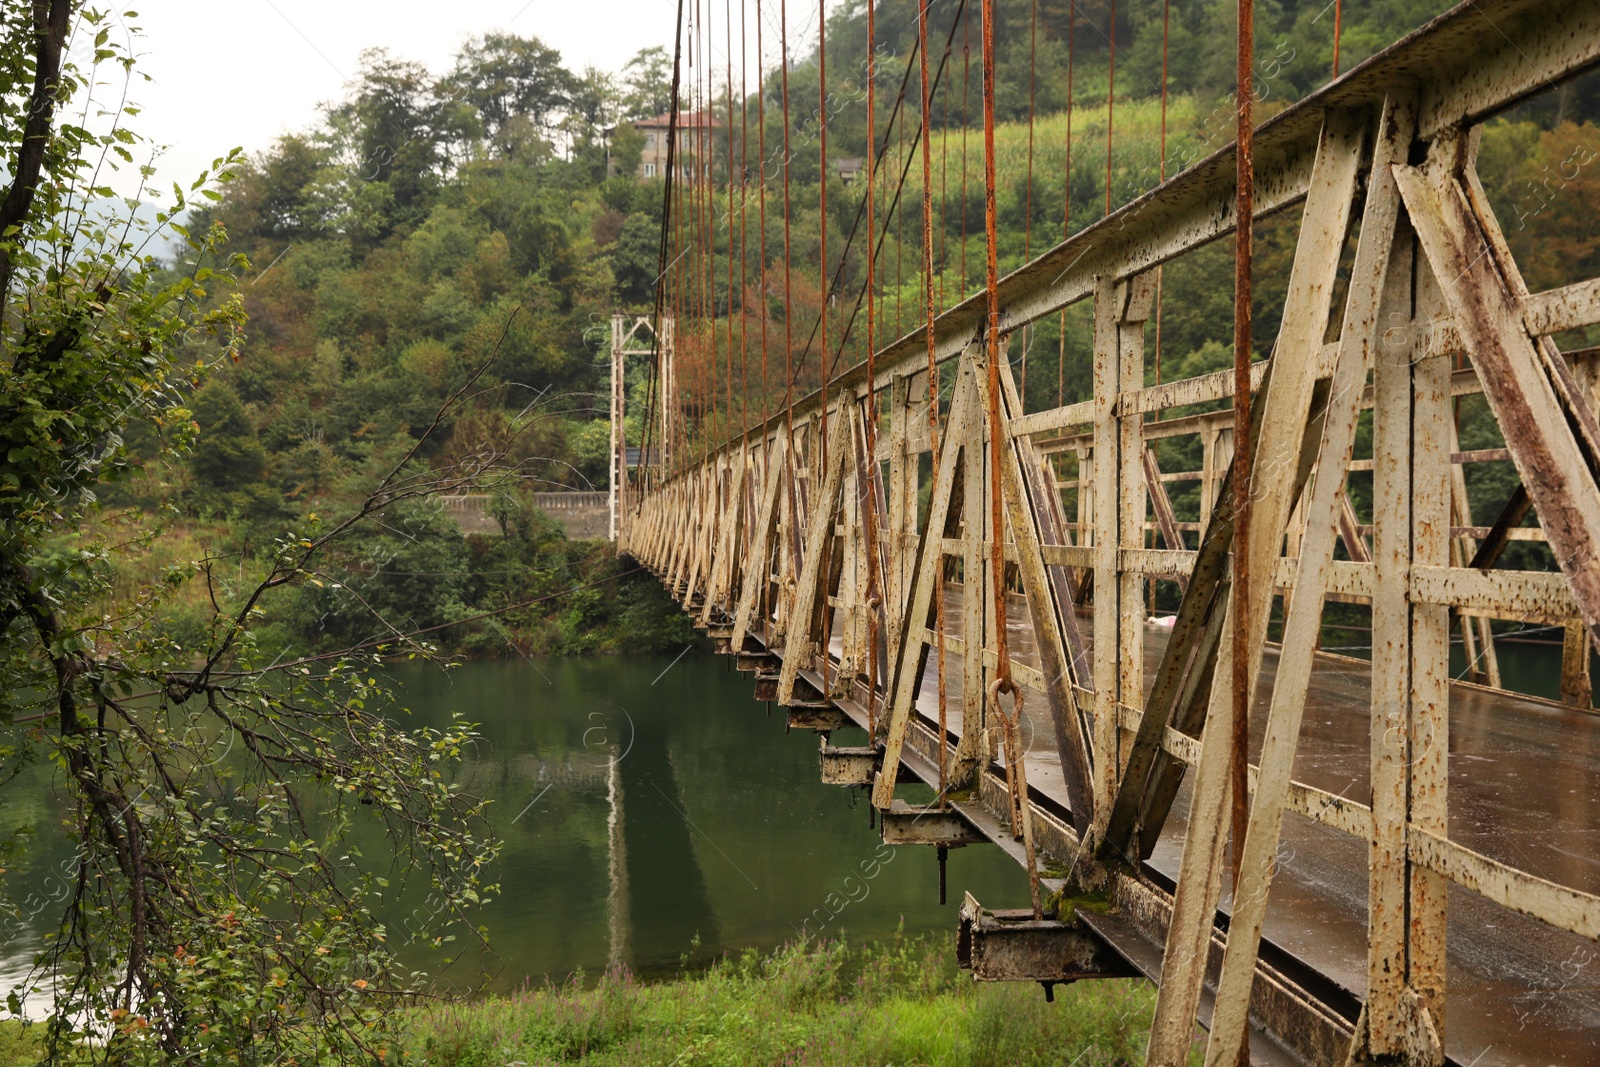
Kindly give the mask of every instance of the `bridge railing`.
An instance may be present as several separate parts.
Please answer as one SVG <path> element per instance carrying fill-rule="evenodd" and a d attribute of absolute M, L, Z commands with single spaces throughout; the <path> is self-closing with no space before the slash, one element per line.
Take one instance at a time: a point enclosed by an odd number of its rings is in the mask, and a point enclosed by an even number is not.
<path fill-rule="evenodd" d="M 1514 842 L 1465 845 L 1450 835 L 1450 635 L 1459 628 L 1483 683 L 1494 682 L 1492 618 L 1556 625 L 1567 635 L 1563 695 L 1587 708 L 1587 652 L 1600 630 L 1600 463 L 1596 350 L 1562 352 L 1551 336 L 1600 324 L 1600 278 L 1530 293 L 1475 173 L 1478 123 L 1600 62 L 1600 3 L 1489 0 L 1460 6 L 1261 127 L 1256 138 L 1257 212 L 1299 211 L 1298 240 L 1276 347 L 1256 368 L 1249 573 L 1273 577 L 1250 585 L 1248 678 L 1234 678 L 1230 656 L 1235 609 L 1230 411 L 1192 412 L 1232 398 L 1230 373 L 1146 385 L 1146 338 L 1157 269 L 1232 230 L 1235 162 L 1227 148 L 1006 277 L 1000 289 L 1006 331 L 1088 300 L 1094 317 L 1094 396 L 1050 411 L 1024 412 L 1009 366 L 990 367 L 981 341 L 982 296 L 952 307 L 936 323 L 937 376 L 931 381 L 921 332 L 885 347 L 873 381 L 858 367 L 813 396 L 649 491 L 629 512 L 620 543 L 741 652 L 767 650 L 782 658 L 774 696 L 783 704 L 826 701 L 860 710 L 878 751 L 873 804 L 891 814 L 902 763 L 934 769 L 943 798 L 967 790 L 1021 838 L 1030 862 L 1072 871 L 1068 892 L 1102 893 L 1165 944 L 1150 1063 L 1182 1062 L 1208 979 L 1215 988 L 1208 1062 L 1231 1063 L 1252 1014 L 1308 1062 L 1395 1057 L 1443 1059 L 1448 887 L 1454 885 L 1579 939 L 1600 940 L 1600 897 L 1524 867 Z M 1365 997 L 1355 1018 L 1261 960 L 1261 937 L 1286 811 L 1362 842 L 1368 856 Z M 1369 794 L 1364 799 L 1316 787 L 1293 776 L 1327 600 L 1371 605 Z M 1259 690 L 1265 728 L 1251 768 L 1249 826 L 1224 947 L 1215 921 L 1228 840 L 1231 694 L 1235 685 L 1257 690 L 1274 604 L 1281 612 L 1273 681 Z M 1005 604 L 1027 618 L 1008 638 L 1023 705 L 1043 714 L 1050 779 L 1031 788 L 1012 771 L 1033 766 L 1012 747 L 997 778 L 992 760 L 1023 712 L 994 695 Z M 1510 459 L 1521 483 L 1491 527 L 1471 524 L 1462 466 Z M 1453 436 L 1452 397 L 1482 395 L 1506 447 L 1465 453 Z M 1175 890 L 1153 881 L 1146 867 L 1186 778 L 1191 788 Z M 1153 676 L 1146 673 L 1148 597 L 1155 582 L 1183 591 Z M 1533 572 L 1494 566 L 1509 540 L 1546 541 L 1560 569 Z M 1201 470 L 1163 472 L 1152 449 L 1181 436 L 1201 443 Z M 1180 477 L 1200 482 L 1198 510 L 1180 519 L 1165 489 Z M 1348 503 L 1351 472 L 1372 478 L 1373 514 L 1363 521 Z M 1370 424 L 1372 455 L 1355 458 L 1357 439 Z M 938 402 L 937 455 L 929 428 L 930 396 Z M 938 709 L 918 703 L 931 673 Z M 1348 285 L 1339 285 L 1341 260 L 1354 247 Z M 989 559 L 999 536 L 1005 572 Z"/>
<path fill-rule="evenodd" d="M 607 537 L 610 504 L 609 493 L 593 491 L 555 491 L 528 493 L 525 498 L 529 505 L 557 519 L 570 537 L 590 539 Z M 499 525 L 491 512 L 491 506 L 497 498 L 491 494 L 454 494 L 438 498 L 443 508 L 457 520 L 465 534 L 499 533 Z"/>

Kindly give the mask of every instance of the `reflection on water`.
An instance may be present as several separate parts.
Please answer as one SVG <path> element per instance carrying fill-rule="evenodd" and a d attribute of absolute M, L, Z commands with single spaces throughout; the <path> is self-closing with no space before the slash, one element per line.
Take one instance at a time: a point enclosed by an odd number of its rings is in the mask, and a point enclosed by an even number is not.
<path fill-rule="evenodd" d="M 752 699 L 752 676 L 732 671 L 729 658 L 690 654 L 675 663 L 671 656 L 480 663 L 447 674 L 412 669 L 395 675 L 422 725 L 440 721 L 454 708 L 480 723 L 485 743 L 464 776 L 467 789 L 493 799 L 491 821 L 504 843 L 500 897 L 483 913 L 495 954 L 489 988 L 509 989 L 527 978 L 559 978 L 580 968 L 591 975 L 618 961 L 645 975 L 673 974 L 687 956 L 700 961 L 746 947 L 770 947 L 809 931 L 857 938 L 890 936 L 903 920 L 907 932 L 954 932 L 954 908 L 937 906 L 934 858 L 929 850 L 901 849 L 884 863 L 877 833 L 868 827 L 864 796 L 820 785 L 815 735 L 784 734 L 783 720 Z M 1026 876 L 994 849 L 956 851 L 950 859 L 951 885 L 1004 907 L 1026 903 Z"/>
<path fill-rule="evenodd" d="M 491 984 L 502 989 L 529 977 L 560 976 L 581 968 L 592 973 L 617 960 L 648 976 L 672 973 L 687 955 L 701 961 L 740 947 L 772 947 L 802 930 L 865 937 L 889 936 L 903 919 L 909 931 L 954 931 L 954 909 L 937 907 L 933 856 L 904 849 L 867 885 L 857 872 L 880 848 L 860 796 L 820 785 L 814 735 L 784 735 L 782 720 L 751 699 L 752 677 L 733 672 L 728 658 L 688 655 L 674 665 L 671 657 L 477 664 L 447 676 L 419 671 L 398 677 L 421 718 L 459 709 L 481 722 L 486 744 L 467 776 L 467 786 L 495 800 L 492 820 L 505 845 L 501 896 L 487 912 L 495 951 L 504 965 Z M 1026 900 L 1022 872 L 991 850 L 972 849 L 952 857 L 952 882 L 1005 905 Z"/>
<path fill-rule="evenodd" d="M 868 825 L 864 796 L 820 784 L 815 734 L 784 735 L 783 720 L 752 699 L 752 676 L 732 671 L 729 658 L 692 654 L 684 656 L 471 663 L 448 673 L 410 666 L 391 675 L 416 725 L 442 725 L 453 710 L 480 724 L 483 740 L 460 773 L 466 790 L 491 799 L 490 822 L 503 843 L 499 896 L 473 918 L 488 928 L 491 954 L 468 950 L 443 979 L 458 988 L 512 989 L 526 980 L 561 979 L 581 969 L 590 977 L 619 962 L 646 976 L 660 976 L 744 947 L 768 948 L 808 932 L 855 939 L 889 937 L 903 921 L 906 931 L 955 933 L 955 907 L 937 906 L 935 859 L 930 849 L 887 849 Z M 0 917 L 0 995 L 12 988 L 59 919 L 73 857 L 58 828 L 60 806 L 52 770 L 35 764 L 7 795 L 0 836 L 25 823 L 37 829 L 25 854 L 3 876 L 15 913 Z M 952 853 L 949 872 L 955 901 L 963 888 L 998 906 L 1017 906 L 1028 899 L 1024 873 L 994 849 L 969 848 Z M 412 935 L 437 908 L 425 887 L 384 872 L 397 887 L 385 920 L 406 964 L 438 974 L 443 955 Z M 355 830 L 363 855 L 381 857 L 388 847 L 374 824 Z M 47 1010 L 43 998 L 31 999 L 29 1015 Z M 864 743 L 841 733 L 837 743 Z"/>

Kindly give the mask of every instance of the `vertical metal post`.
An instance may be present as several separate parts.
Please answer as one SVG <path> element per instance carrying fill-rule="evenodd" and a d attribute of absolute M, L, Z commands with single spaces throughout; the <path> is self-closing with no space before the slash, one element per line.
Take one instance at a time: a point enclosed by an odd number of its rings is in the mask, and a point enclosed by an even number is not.
<path fill-rule="evenodd" d="M 1447 837 L 1449 662 L 1449 610 L 1442 604 L 1414 603 L 1412 609 L 1412 647 L 1408 835 L 1412 827 Z M 1421 349 L 1413 352 L 1412 387 L 1412 562 L 1415 567 L 1449 567 L 1450 518 L 1450 359 Z M 1407 926 L 1408 983 L 1431 1018 L 1437 1037 L 1444 1033 L 1446 976 L 1445 937 L 1448 880 L 1438 873 L 1414 864 L 1410 874 Z M 1419 270 L 1416 284 L 1418 320 L 1433 325 L 1447 315 L 1432 269 Z"/>
<path fill-rule="evenodd" d="M 986 690 L 989 680 L 984 663 L 984 651 L 989 636 L 986 624 L 993 614 L 988 597 L 988 583 L 1000 578 L 986 573 L 985 540 L 996 535 L 988 528 L 989 510 L 984 505 L 989 493 L 986 481 L 987 467 L 982 423 L 975 420 L 970 426 L 963 455 L 963 598 L 962 635 L 965 642 L 962 689 L 962 756 L 969 755 L 975 761 L 989 756 Z M 972 373 L 965 366 L 962 373 Z"/>
<path fill-rule="evenodd" d="M 913 421 L 911 377 L 897 374 L 890 381 L 889 479 L 886 493 L 888 516 L 887 588 L 885 592 L 890 609 L 887 613 L 887 662 L 894 664 L 898 653 L 902 618 L 909 592 L 908 554 L 906 550 L 907 535 L 914 523 L 916 457 L 910 446 L 910 427 Z"/>
<path fill-rule="evenodd" d="M 1373 445 L 1373 529 L 1372 670 L 1370 740 L 1373 834 L 1369 850 L 1367 1043 L 1371 1057 L 1394 1056 L 1402 1053 L 1406 1028 L 1402 1013 L 1405 978 L 1407 768 L 1409 760 L 1410 629 L 1407 590 L 1410 581 L 1411 531 L 1411 386 L 1412 328 L 1394 329 L 1395 321 L 1411 326 L 1412 243 L 1404 225 L 1397 234 L 1385 295 L 1385 323 L 1374 358 Z"/>
<path fill-rule="evenodd" d="M 1117 481 L 1117 542 L 1112 552 L 1119 562 L 1122 549 L 1144 549 L 1148 505 L 1144 474 L 1144 416 L 1136 412 L 1114 415 L 1118 442 L 1113 478 Z M 1120 630 L 1116 646 L 1119 660 L 1115 704 L 1142 707 L 1144 695 L 1145 578 L 1142 572 L 1119 568 L 1117 624 Z M 1154 272 L 1128 280 L 1127 297 L 1116 324 L 1119 391 L 1143 388 L 1145 381 L 1144 327 L 1154 304 Z M 1110 781 L 1116 781 L 1123 765 L 1120 727 L 1112 731 L 1113 747 L 1100 756 L 1110 764 Z M 1120 723 L 1120 709 L 1114 706 L 1112 722 Z"/>
<path fill-rule="evenodd" d="M 1202 456 L 1200 476 L 1199 523 L 1202 532 L 1209 522 L 1216 495 L 1216 474 L 1219 463 L 1217 453 L 1222 430 L 1214 426 L 1208 425 L 1201 430 Z"/>
<path fill-rule="evenodd" d="M 1118 641 L 1123 632 L 1119 617 L 1121 588 L 1118 551 L 1121 540 L 1118 503 L 1119 439 L 1116 400 L 1123 388 L 1119 324 L 1127 298 L 1127 284 L 1100 277 L 1095 287 L 1093 369 L 1094 439 L 1091 510 L 1094 572 L 1094 749 L 1094 828 L 1097 835 L 1104 830 L 1115 792 L 1117 777 L 1118 689 L 1121 656 Z"/>
<path fill-rule="evenodd" d="M 1077 544 L 1084 547 L 1089 547 L 1093 544 L 1094 534 L 1094 511 L 1093 504 L 1095 487 L 1094 468 L 1094 457 L 1092 447 L 1079 446 L 1077 454 L 1078 462 L 1077 500 L 1076 511 Z"/>
<path fill-rule="evenodd" d="M 624 424 L 624 318 L 618 313 L 612 316 L 610 419 L 609 511 L 608 536 L 614 543 L 618 536 L 619 497 L 626 479 L 626 450 Z"/>
<path fill-rule="evenodd" d="M 1582 619 L 1570 619 L 1565 622 L 1564 631 L 1561 676 L 1561 698 L 1563 703 L 1586 711 L 1592 710 L 1592 687 L 1590 675 L 1590 646 L 1586 627 Z"/>
<path fill-rule="evenodd" d="M 673 316 L 663 315 L 661 319 L 661 334 L 658 347 L 661 363 L 659 374 L 661 385 L 661 423 L 659 469 L 663 477 L 671 470 L 673 463 L 673 434 L 676 428 L 676 413 L 677 399 L 675 368 L 675 325 Z"/>

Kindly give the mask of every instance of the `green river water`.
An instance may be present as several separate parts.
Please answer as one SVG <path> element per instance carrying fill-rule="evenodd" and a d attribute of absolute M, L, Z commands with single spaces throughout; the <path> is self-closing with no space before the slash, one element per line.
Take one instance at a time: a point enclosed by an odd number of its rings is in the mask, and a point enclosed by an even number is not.
<path fill-rule="evenodd" d="M 488 928 L 489 953 L 466 946 L 459 962 L 445 970 L 441 952 L 407 936 L 431 906 L 422 888 L 412 884 L 384 918 L 406 964 L 438 975 L 454 988 L 497 993 L 582 972 L 592 978 L 617 962 L 646 977 L 665 977 L 747 947 L 770 948 L 808 932 L 857 940 L 931 931 L 953 934 L 961 890 L 970 889 L 988 905 L 1025 906 L 1028 895 L 1024 871 L 991 848 L 954 849 L 949 858 L 949 906 L 938 906 L 935 857 L 930 849 L 885 847 L 869 824 L 864 794 L 820 784 L 816 734 L 785 734 L 783 717 L 752 699 L 753 676 L 733 671 L 731 658 L 690 651 L 683 655 L 470 662 L 450 671 L 410 665 L 388 675 L 415 725 L 443 725 L 454 710 L 477 724 L 483 740 L 459 771 L 465 790 L 490 800 L 490 826 L 502 842 L 497 897 L 473 918 Z M 22 976 L 60 913 L 72 851 L 57 831 L 54 769 L 36 763 L 8 792 L 0 832 L 29 823 L 37 829 L 23 859 L 5 878 L 16 911 L 0 931 L 0 995 Z M 371 826 L 358 832 L 364 854 L 379 863 L 386 844 Z M 835 743 L 865 743 L 860 730 L 836 735 Z M 27 1014 L 39 1015 L 47 1006 L 34 996 Z"/>
<path fill-rule="evenodd" d="M 686 954 L 701 962 L 746 947 L 771 947 L 809 931 L 855 938 L 889 937 L 903 921 L 906 932 L 953 931 L 962 888 L 1003 907 L 1027 904 L 1026 874 L 992 848 L 953 850 L 949 860 L 950 905 L 938 906 L 935 858 L 930 849 L 884 847 L 869 824 L 864 794 L 820 784 L 816 734 L 784 731 L 784 719 L 752 699 L 753 676 L 732 671 L 732 659 L 693 652 L 673 657 L 570 658 L 472 664 L 448 674 L 420 670 L 396 676 L 421 721 L 456 708 L 480 723 L 486 744 L 466 776 L 467 788 L 494 801 L 492 825 L 503 842 L 500 898 L 482 913 L 502 967 L 490 989 L 583 969 L 592 975 L 618 959 L 646 977 L 675 973 Z M 834 743 L 865 743 L 841 733 Z"/>
<path fill-rule="evenodd" d="M 733 671 L 731 658 L 691 652 L 682 655 L 471 662 L 450 671 L 408 666 L 389 675 L 417 725 L 442 724 L 453 710 L 478 723 L 483 741 L 460 771 L 466 789 L 491 801 L 490 823 L 503 843 L 498 880 L 502 891 L 477 917 L 489 930 L 490 953 L 469 952 L 443 975 L 455 987 L 496 993 L 581 972 L 591 977 L 620 962 L 645 977 L 663 977 L 745 948 L 767 949 L 807 932 L 859 940 L 926 931 L 952 935 L 963 890 L 990 906 L 1026 906 L 1024 871 L 990 847 L 955 849 L 949 856 L 949 905 L 938 905 L 935 858 L 931 849 L 883 846 L 869 823 L 864 794 L 820 784 L 815 734 L 785 732 L 783 718 L 752 698 L 753 676 Z M 38 829 L 23 868 L 7 874 L 9 895 L 20 907 L 0 936 L 0 988 L 20 977 L 58 915 L 66 884 L 52 871 L 71 866 L 67 846 L 54 831 L 53 770 L 36 764 L 8 794 L 0 832 L 29 822 Z M 1552 697 L 1559 684 L 1560 646 L 1500 643 L 1506 686 Z M 402 936 L 427 898 L 414 886 L 384 918 Z M 439 952 L 399 935 L 404 962 L 434 974 L 442 969 Z M 838 744 L 863 744 L 859 730 L 835 736 Z M 363 851 L 380 856 L 384 844 L 374 833 Z"/>

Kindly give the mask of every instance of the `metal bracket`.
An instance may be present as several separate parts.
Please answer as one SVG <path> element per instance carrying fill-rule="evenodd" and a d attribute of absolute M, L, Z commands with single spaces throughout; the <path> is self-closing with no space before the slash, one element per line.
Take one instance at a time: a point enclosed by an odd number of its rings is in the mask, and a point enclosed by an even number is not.
<path fill-rule="evenodd" d="M 1045 984 L 1048 996 L 1050 986 L 1082 979 L 1135 977 L 1139 973 L 1112 949 L 1075 922 L 1036 920 L 1028 909 L 985 910 L 970 893 L 966 893 L 960 912 L 957 947 L 958 966 L 971 971 L 977 981 L 1024 981 Z"/>
<path fill-rule="evenodd" d="M 881 835 L 884 843 L 892 845 L 928 845 L 949 848 L 984 843 L 988 840 L 967 818 L 954 808 L 931 806 L 913 806 L 901 800 L 895 800 L 888 809 L 881 809 Z"/>
<path fill-rule="evenodd" d="M 852 724 L 846 713 L 831 703 L 807 703 L 786 706 L 788 729 L 806 729 L 828 734 Z"/>
<path fill-rule="evenodd" d="M 777 668 L 781 665 L 781 661 L 776 657 L 763 652 L 738 652 L 736 659 L 735 668 L 741 672 L 770 673 L 776 676 Z"/>
<path fill-rule="evenodd" d="M 847 787 L 870 787 L 881 767 L 882 761 L 882 750 L 876 746 L 856 747 L 835 747 L 823 742 L 820 751 L 821 779 L 823 784 Z M 902 765 L 898 781 L 902 783 L 911 783 L 920 781 L 910 769 Z"/>

